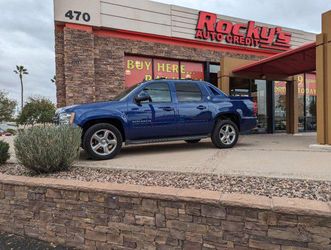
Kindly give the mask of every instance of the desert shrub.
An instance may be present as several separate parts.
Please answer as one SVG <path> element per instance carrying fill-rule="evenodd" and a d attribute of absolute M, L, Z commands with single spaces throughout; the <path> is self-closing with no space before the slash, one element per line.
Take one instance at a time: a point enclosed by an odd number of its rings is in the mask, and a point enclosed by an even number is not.
<path fill-rule="evenodd" d="M 10 158 L 9 151 L 9 144 L 3 141 L 0 141 L 0 165 L 1 165 L 5 164 L 8 159 Z"/>
<path fill-rule="evenodd" d="M 18 132 L 14 129 L 9 128 L 9 129 L 6 130 L 6 132 L 12 134 L 12 135 L 16 135 L 17 133 Z"/>
<path fill-rule="evenodd" d="M 66 170 L 70 167 L 78 157 L 81 140 L 81 129 L 68 126 L 55 126 L 39 126 L 30 128 L 19 132 L 14 142 L 16 156 L 20 164 L 33 171 L 38 174 L 56 172 Z"/>

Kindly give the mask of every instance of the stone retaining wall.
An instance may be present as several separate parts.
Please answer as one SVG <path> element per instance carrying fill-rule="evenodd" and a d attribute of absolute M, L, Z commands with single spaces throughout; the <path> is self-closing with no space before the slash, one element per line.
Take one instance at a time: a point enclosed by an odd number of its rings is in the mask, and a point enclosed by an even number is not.
<path fill-rule="evenodd" d="M 296 199 L 272 198 L 233 194 L 221 194 L 217 192 L 114 184 L 92 183 L 64 180 L 6 176 L 0 174 L 0 231 L 37 238 L 43 240 L 81 249 L 241 249 L 281 249 L 285 250 L 308 249 L 331 249 L 331 207 L 329 203 Z"/>

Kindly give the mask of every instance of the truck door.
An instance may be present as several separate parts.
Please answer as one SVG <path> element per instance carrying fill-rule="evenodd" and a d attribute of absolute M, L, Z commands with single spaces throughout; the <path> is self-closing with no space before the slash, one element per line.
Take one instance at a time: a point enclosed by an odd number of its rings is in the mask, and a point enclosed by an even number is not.
<path fill-rule="evenodd" d="M 209 109 L 208 100 L 208 96 L 199 85 L 198 83 L 188 81 L 186 82 L 175 82 L 176 95 L 178 104 L 179 119 L 178 124 L 178 133 L 180 133 L 180 136 L 188 136 L 207 135 L 210 131 L 210 124 L 212 121 L 212 114 Z"/>
<path fill-rule="evenodd" d="M 176 136 L 176 128 L 177 123 L 176 118 L 176 106 L 172 99 L 169 83 L 164 81 L 159 82 L 153 82 L 146 86 L 142 91 L 146 92 L 150 95 L 151 99 L 150 101 L 143 102 L 139 104 L 135 103 L 129 105 L 128 110 L 128 117 L 130 125 L 130 140 L 135 140 L 154 139 Z"/>

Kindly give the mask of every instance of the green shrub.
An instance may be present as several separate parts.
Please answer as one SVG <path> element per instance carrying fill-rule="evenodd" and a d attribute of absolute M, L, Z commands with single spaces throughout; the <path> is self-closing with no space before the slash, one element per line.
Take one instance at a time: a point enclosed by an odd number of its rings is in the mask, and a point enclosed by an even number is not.
<path fill-rule="evenodd" d="M 1 165 L 5 164 L 8 159 L 10 158 L 9 151 L 9 144 L 3 141 L 0 141 L 0 165 Z"/>
<path fill-rule="evenodd" d="M 30 128 L 19 132 L 14 143 L 16 156 L 20 164 L 33 171 L 38 174 L 45 173 L 49 173 L 67 170 L 78 157 L 81 140 L 81 129 L 68 126 L 55 126 L 39 126 Z"/>
<path fill-rule="evenodd" d="M 54 104 L 49 100 L 47 98 L 39 97 L 36 98 L 30 97 L 26 103 L 23 109 L 17 118 L 17 124 L 20 125 L 28 125 L 43 124 L 52 123 L 55 113 L 56 109 Z"/>
<path fill-rule="evenodd" d="M 10 128 L 6 130 L 6 132 L 12 134 L 12 135 L 16 135 L 17 133 L 17 131 L 13 129 L 10 129 Z"/>

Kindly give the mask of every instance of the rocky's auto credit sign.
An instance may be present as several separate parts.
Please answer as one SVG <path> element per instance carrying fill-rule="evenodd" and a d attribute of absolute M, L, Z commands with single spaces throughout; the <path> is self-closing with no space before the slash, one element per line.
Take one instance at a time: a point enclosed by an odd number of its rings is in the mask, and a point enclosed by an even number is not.
<path fill-rule="evenodd" d="M 292 34 L 284 31 L 281 27 L 270 28 L 257 26 L 254 21 L 249 21 L 246 23 L 235 23 L 225 20 L 218 20 L 216 14 L 200 11 L 198 21 L 196 28 L 196 33 L 195 37 L 198 39 L 214 41 L 245 46 L 279 50 L 286 50 L 291 47 L 290 43 L 291 43 Z"/>

